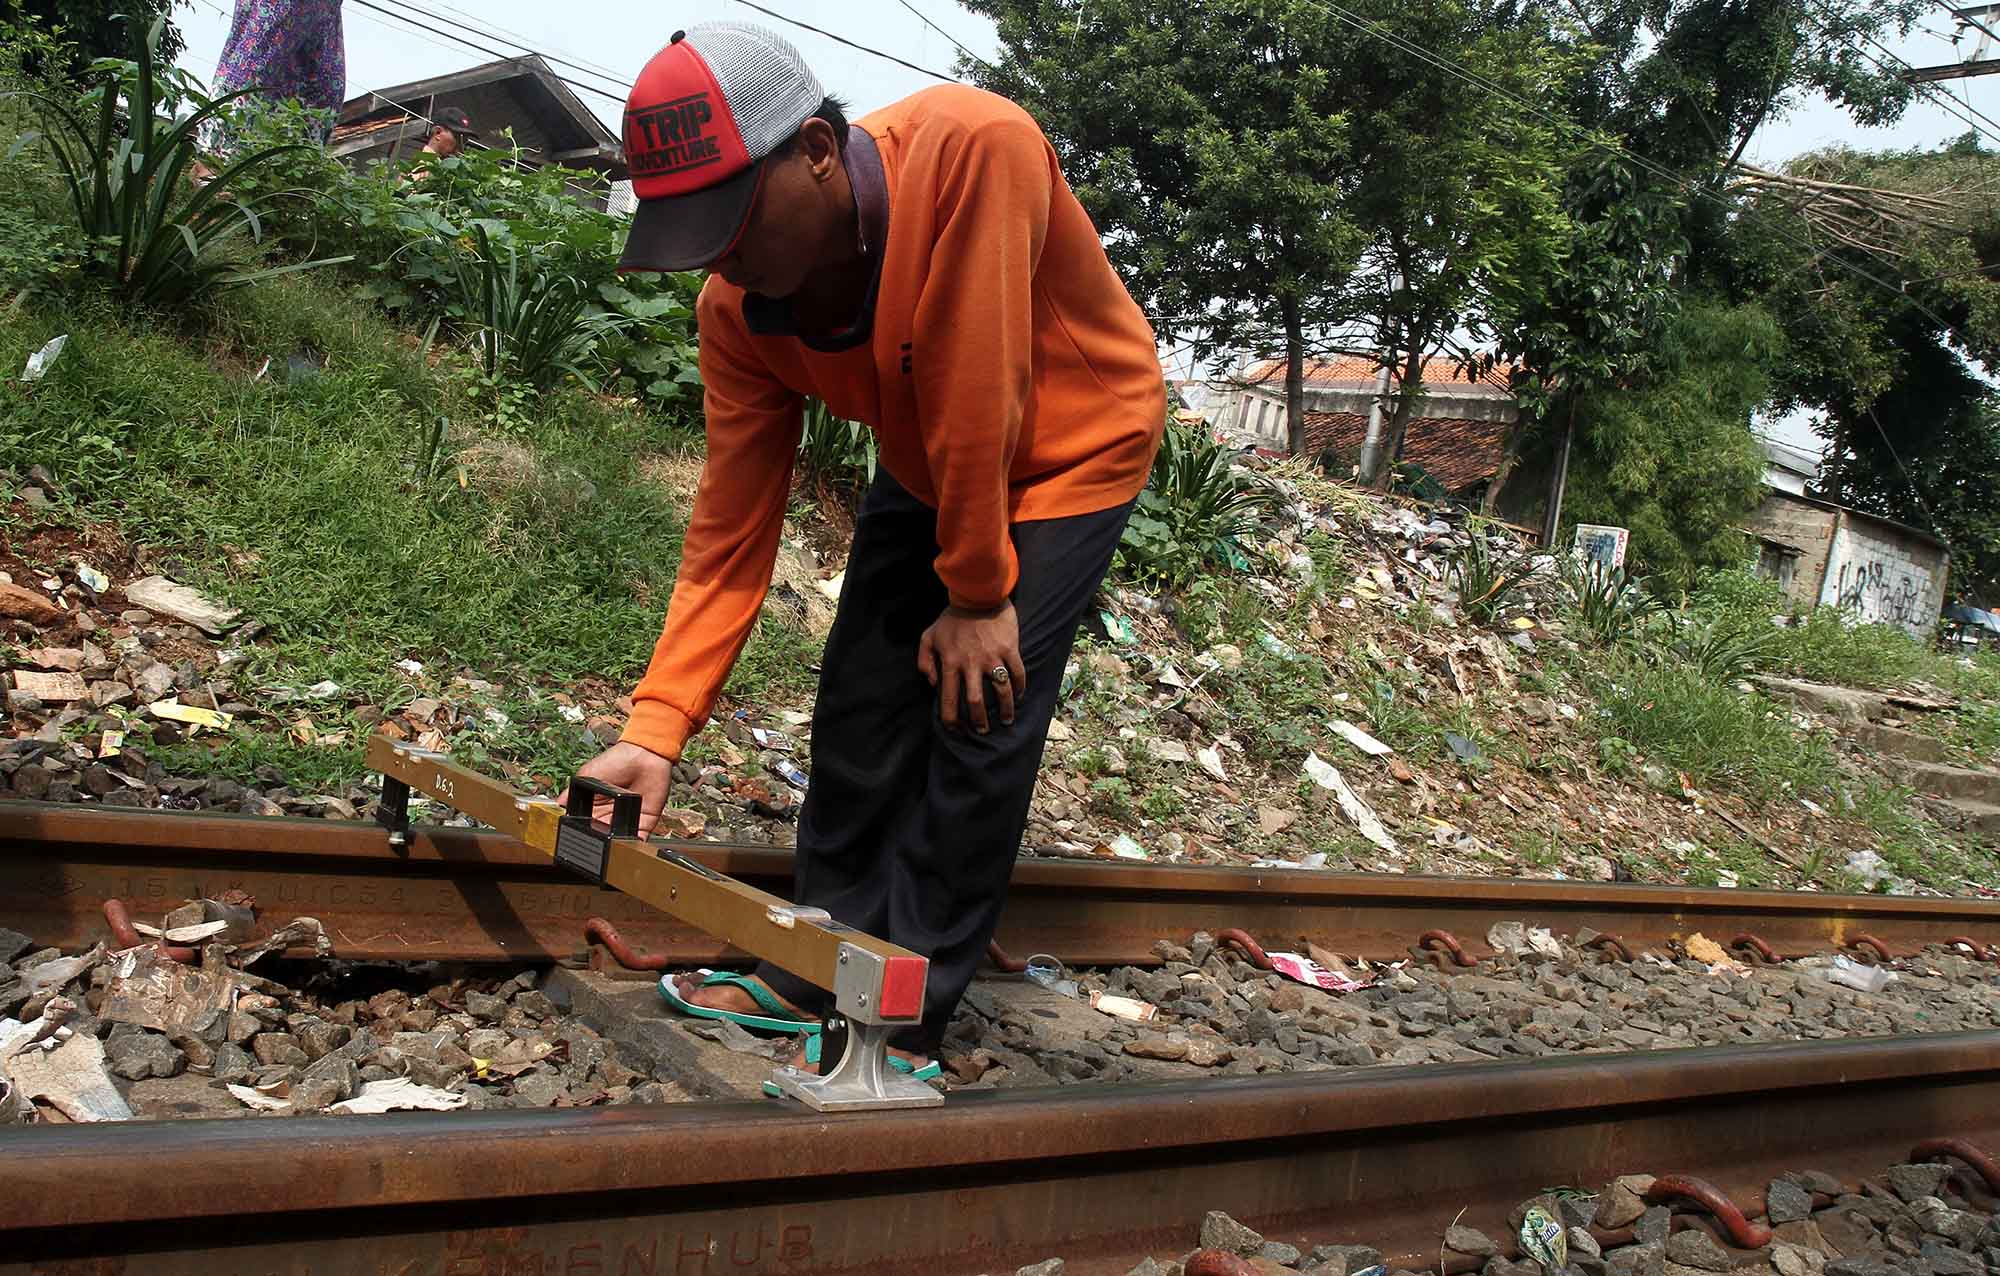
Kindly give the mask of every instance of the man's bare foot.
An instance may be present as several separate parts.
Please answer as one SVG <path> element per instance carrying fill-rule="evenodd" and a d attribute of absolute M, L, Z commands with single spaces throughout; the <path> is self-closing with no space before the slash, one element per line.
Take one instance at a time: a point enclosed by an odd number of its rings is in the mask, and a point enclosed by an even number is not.
<path fill-rule="evenodd" d="M 741 987 L 725 984 L 702 987 L 702 976 L 690 973 L 675 975 L 674 980 L 676 992 L 683 1000 L 700 1007 L 733 1013 L 771 1017 L 768 1011 Z M 802 1020 L 811 1020 L 811 1016 L 789 1001 L 779 996 L 759 979 L 756 984 L 789 1012 Z"/>

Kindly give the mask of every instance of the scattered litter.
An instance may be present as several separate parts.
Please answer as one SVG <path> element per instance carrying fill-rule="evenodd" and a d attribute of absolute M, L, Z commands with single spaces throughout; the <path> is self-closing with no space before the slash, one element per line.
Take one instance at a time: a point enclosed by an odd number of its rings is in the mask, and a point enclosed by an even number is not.
<path fill-rule="evenodd" d="M 241 968 L 246 968 L 269 953 L 310 944 L 316 957 L 331 956 L 332 946 L 326 934 L 324 924 L 316 918 L 302 916 L 296 918 L 264 939 L 236 954 L 236 962 Z"/>
<path fill-rule="evenodd" d="M 1798 964 L 1832 983 L 1866 993 L 1879 993 L 1898 977 L 1896 973 L 1884 967 L 1864 965 L 1849 958 L 1843 954 L 1837 954 L 1822 964 L 1809 959 Z"/>
<path fill-rule="evenodd" d="M 289 1109 L 292 1105 L 289 1098 L 263 1092 L 253 1087 L 228 1082 L 226 1086 L 227 1092 L 250 1108 L 262 1111 L 280 1111 Z M 290 1086 L 286 1083 L 278 1083 L 288 1094 Z"/>
<path fill-rule="evenodd" d="M 1530 1206 L 1525 1212 L 1519 1235 L 1523 1252 L 1538 1261 L 1546 1272 L 1561 1272 L 1567 1265 L 1567 1240 L 1564 1226 L 1539 1206 Z"/>
<path fill-rule="evenodd" d="M 1147 860 L 1151 858 L 1143 847 L 1128 834 L 1120 834 L 1107 844 L 1107 849 L 1117 858 L 1137 860 Z"/>
<path fill-rule="evenodd" d="M 1266 953 L 1275 972 L 1302 984 L 1331 992 L 1352 992 L 1371 986 L 1377 981 L 1372 974 L 1360 979 L 1345 971 L 1337 972 L 1309 956 L 1286 952 L 1270 952 Z"/>
<path fill-rule="evenodd" d="M 195 626 L 211 634 L 220 634 L 235 624 L 241 614 L 239 609 L 225 608 L 194 589 L 155 574 L 133 581 L 124 586 L 127 600 L 133 606 Z"/>
<path fill-rule="evenodd" d="M 1487 933 L 1487 942 L 1497 951 L 1517 956 L 1531 952 L 1550 957 L 1561 957 L 1562 951 L 1561 944 L 1547 927 L 1530 927 L 1519 921 L 1495 923 Z"/>
<path fill-rule="evenodd" d="M 1453 754 L 1463 762 L 1472 762 L 1484 757 L 1483 752 L 1475 742 L 1463 736 L 1450 732 L 1444 732 L 1443 737 Z"/>
<path fill-rule="evenodd" d="M 770 749 L 786 752 L 796 751 L 798 745 L 796 740 L 784 733 L 752 726 L 748 732 L 760 748 Z"/>
<path fill-rule="evenodd" d="M 1323 852 L 1315 852 L 1298 860 L 1278 859 L 1259 859 L 1252 862 L 1248 867 L 1257 868 L 1278 868 L 1302 870 L 1312 870 L 1323 869 L 1326 865 L 1328 856 Z"/>
<path fill-rule="evenodd" d="M 417 676 L 423 673 L 425 666 L 417 660 L 407 658 L 395 662 L 398 669 L 411 676 Z"/>
<path fill-rule="evenodd" d="M 110 588 L 111 583 L 109 578 L 89 564 L 79 561 L 76 566 L 76 574 L 80 582 L 95 594 L 102 594 Z"/>
<path fill-rule="evenodd" d="M 1878 853 L 1871 848 L 1863 848 L 1852 852 L 1847 857 L 1846 868 L 1871 886 L 1879 884 L 1892 876 L 1890 868 Z"/>
<path fill-rule="evenodd" d="M 1047 954 L 1031 954 L 1027 960 L 1024 975 L 1028 980 L 1063 996 L 1074 999 L 1080 995 L 1077 982 L 1073 979 L 1064 977 L 1065 969 L 1059 959 Z"/>
<path fill-rule="evenodd" d="M 1089 997 L 1089 1003 L 1092 1008 L 1111 1016 L 1137 1022 L 1149 1022 L 1158 1015 L 1158 1008 L 1145 1001 L 1093 991 Z"/>
<path fill-rule="evenodd" d="M 218 1014 L 226 1016 L 235 1009 L 238 985 L 232 972 L 214 972 L 167 958 L 157 946 L 149 944 L 115 953 L 111 957 L 110 979 L 99 1014 L 108 1023 L 128 1023 L 159 1032 L 200 1032 Z M 226 928 L 226 921 L 214 924 Z"/>
<path fill-rule="evenodd" d="M 148 707 L 148 711 L 156 717 L 182 723 L 198 730 L 202 728 L 225 730 L 233 720 L 233 715 L 217 710 L 182 704 L 175 697 L 155 702 Z"/>
<path fill-rule="evenodd" d="M 51 959 L 22 972 L 20 978 L 30 1000 L 52 990 L 58 989 L 89 971 L 105 959 L 105 946 L 100 943 L 87 952 L 74 957 Z"/>
<path fill-rule="evenodd" d="M 1269 630 L 1263 630 L 1258 636 L 1258 645 L 1269 653 L 1289 662 L 1298 662 L 1304 660 L 1298 651 Z"/>
<path fill-rule="evenodd" d="M 1711 974 L 1727 973 L 1746 975 L 1750 972 L 1745 965 L 1731 957 L 1719 944 L 1697 932 L 1687 937 L 1683 944 L 1690 957 L 1707 965 Z"/>
<path fill-rule="evenodd" d="M 71 1032 L 61 1025 L 78 1012 L 75 1004 L 63 997 L 52 998 L 28 1033 L 16 1033 L 0 1059 L 0 1078 L 11 1092 L 9 1101 L 17 1117 L 40 1103 L 73 1122 L 129 1121 L 134 1115 L 108 1074 L 102 1042 L 91 1032 Z"/>
<path fill-rule="evenodd" d="M 1197 750 L 1195 757 L 1201 767 L 1216 780 L 1226 782 L 1227 778 L 1218 749 L 1211 745 Z"/>
<path fill-rule="evenodd" d="M 1396 842 L 1373 811 L 1346 782 L 1337 769 L 1314 754 L 1309 754 L 1303 765 L 1304 770 L 1320 787 L 1333 791 L 1343 812 L 1365 837 L 1380 848 L 1393 854 L 1399 853 Z"/>
<path fill-rule="evenodd" d="M 1329 728 L 1362 752 L 1371 756 L 1381 756 L 1393 753 L 1394 749 L 1383 743 L 1365 731 L 1345 720 L 1335 720 L 1329 724 Z"/>
<path fill-rule="evenodd" d="M 772 771 L 787 783 L 802 791 L 808 788 L 810 783 L 808 774 L 789 759 L 781 756 L 775 756 L 770 763 Z"/>
<path fill-rule="evenodd" d="M 28 357 L 21 378 L 22 382 L 31 383 L 41 380 L 66 346 L 69 339 L 68 333 L 53 338 Z"/>
<path fill-rule="evenodd" d="M 844 569 L 830 578 L 815 580 L 814 587 L 827 598 L 835 602 L 839 601 L 844 583 Z"/>
<path fill-rule="evenodd" d="M 175 944 L 192 944 L 227 930 L 230 924 L 225 921 L 216 921 L 165 929 L 146 923 L 136 921 L 130 924 L 136 932 L 154 938 L 163 938 Z"/>

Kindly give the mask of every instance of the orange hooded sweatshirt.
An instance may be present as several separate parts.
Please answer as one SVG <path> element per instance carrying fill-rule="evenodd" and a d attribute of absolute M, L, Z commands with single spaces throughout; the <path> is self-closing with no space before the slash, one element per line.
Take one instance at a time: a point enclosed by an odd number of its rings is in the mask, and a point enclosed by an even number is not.
<path fill-rule="evenodd" d="M 623 739 L 673 759 L 702 722 L 754 626 L 773 572 L 807 395 L 874 429 L 882 468 L 939 514 L 936 571 L 956 605 L 983 610 L 1006 602 L 1018 579 L 1009 524 L 1096 512 L 1128 502 L 1144 487 L 1164 424 L 1166 393 L 1152 330 L 1111 266 L 1089 218 L 1066 184 L 1052 149 L 1028 113 L 1001 97 L 966 86 L 924 90 L 857 121 L 878 150 L 888 194 L 888 221 L 870 338 L 837 354 L 813 350 L 795 336 L 753 334 L 744 316 L 744 292 L 711 275 L 697 304 L 708 450 L 662 635 L 638 689 Z"/>

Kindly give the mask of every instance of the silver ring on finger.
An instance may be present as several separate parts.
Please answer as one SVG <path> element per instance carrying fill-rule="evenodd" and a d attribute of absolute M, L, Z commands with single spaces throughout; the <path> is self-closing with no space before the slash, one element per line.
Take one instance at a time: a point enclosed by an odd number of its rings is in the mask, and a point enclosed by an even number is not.
<path fill-rule="evenodd" d="M 1007 667 L 1003 665 L 997 665 L 987 672 L 989 678 L 996 686 L 1005 686 L 1009 684 L 1011 675 Z"/>

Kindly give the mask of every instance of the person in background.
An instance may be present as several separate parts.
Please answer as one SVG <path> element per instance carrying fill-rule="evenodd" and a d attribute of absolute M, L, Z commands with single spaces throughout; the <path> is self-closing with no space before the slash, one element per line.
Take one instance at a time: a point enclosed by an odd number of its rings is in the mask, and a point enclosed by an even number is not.
<path fill-rule="evenodd" d="M 229 33 L 210 88 L 217 98 L 251 88 L 270 101 L 294 100 L 321 117 L 313 129 L 312 140 L 324 143 L 345 97 L 345 53 L 340 0 L 237 0 Z M 195 184 L 203 184 L 215 175 L 213 168 L 198 161 L 192 170 Z M 214 150 L 223 155 L 234 147 L 226 129 L 215 141 Z"/>
<path fill-rule="evenodd" d="M 307 108 L 336 114 L 345 99 L 345 55 L 340 0 L 237 0 L 229 36 L 222 52 L 211 88 L 217 96 L 253 87 L 271 100 L 296 99 Z"/>
<path fill-rule="evenodd" d="M 430 119 L 431 127 L 422 153 L 433 158 L 444 158 L 461 152 L 467 143 L 476 141 L 478 136 L 467 113 L 458 107 L 446 106 L 435 109 Z"/>

